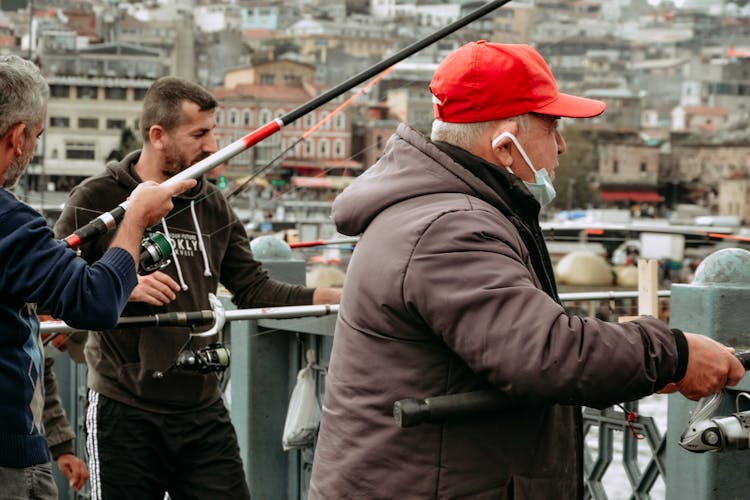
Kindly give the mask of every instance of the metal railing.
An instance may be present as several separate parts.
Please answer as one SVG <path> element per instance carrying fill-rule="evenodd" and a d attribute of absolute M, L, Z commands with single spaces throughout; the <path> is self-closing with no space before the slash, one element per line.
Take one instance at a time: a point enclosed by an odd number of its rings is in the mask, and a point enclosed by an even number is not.
<path fill-rule="evenodd" d="M 619 407 L 614 406 L 601 410 L 583 408 L 585 498 L 595 500 L 618 500 L 664 498 L 666 478 L 666 437 L 667 403 L 666 395 L 654 395 L 639 401 L 625 403 Z M 562 293 L 560 297 L 564 304 L 574 304 L 587 312 L 601 311 L 601 304 L 606 303 L 610 315 L 609 320 L 617 321 L 617 316 L 631 316 L 636 304 L 626 302 L 638 299 L 638 292 L 607 291 L 603 292 Z M 665 312 L 668 316 L 668 303 L 671 295 L 670 291 L 662 290 L 656 294 L 662 304 L 667 306 Z M 650 414 L 641 414 L 640 408 Z"/>
<path fill-rule="evenodd" d="M 600 411 L 590 408 L 583 408 L 585 498 L 595 500 L 664 499 L 666 471 L 665 463 L 666 437 L 666 396 L 624 404 L 621 408 L 611 407 Z M 311 327 L 318 322 L 316 316 L 334 315 L 338 312 L 337 306 L 299 306 L 284 308 L 267 308 L 244 310 L 226 310 L 223 314 L 227 323 L 237 322 L 241 329 L 243 324 L 256 333 L 250 336 L 255 339 L 266 338 L 268 333 L 275 332 L 293 333 L 300 351 L 314 349 L 318 357 L 314 366 L 318 378 L 319 396 L 322 400 L 328 362 L 325 353 L 330 353 L 333 331 L 317 332 Z M 585 314 L 606 310 L 609 320 L 616 321 L 617 316 L 630 316 L 637 307 L 638 291 L 599 291 L 588 292 L 561 293 L 560 297 L 564 305 L 578 308 Z M 306 498 L 306 485 L 312 460 L 311 450 L 297 450 L 299 498 Z M 76 330 L 60 322 L 46 322 L 41 329 L 47 332 Z M 185 319 L 166 317 L 132 318 L 123 322 L 131 321 L 161 324 L 166 320 Z M 201 311 L 202 323 L 210 323 L 215 320 L 216 311 Z M 231 336 L 241 353 L 245 346 L 239 342 L 244 336 L 237 333 Z M 670 301 L 670 291 L 658 291 L 659 301 Z M 638 417 L 629 421 L 628 416 L 632 412 L 638 413 Z M 325 322 L 325 328 L 332 328 L 332 323 Z M 243 427 L 239 420 L 234 424 L 239 428 Z M 639 414 L 639 407 L 645 414 Z"/>

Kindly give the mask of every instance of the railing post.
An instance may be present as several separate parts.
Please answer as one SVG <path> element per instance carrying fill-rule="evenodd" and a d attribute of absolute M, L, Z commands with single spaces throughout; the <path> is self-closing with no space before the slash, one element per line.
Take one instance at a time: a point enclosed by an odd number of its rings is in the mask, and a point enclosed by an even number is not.
<path fill-rule="evenodd" d="M 231 398 L 230 414 L 238 436 L 240 451 L 253 498 L 266 499 L 296 498 L 299 485 L 293 480 L 299 475 L 290 473 L 297 466 L 290 461 L 289 454 L 282 449 L 282 438 L 288 402 L 299 364 L 297 349 L 292 348 L 297 339 L 285 333 L 277 334 L 261 331 L 255 321 L 230 322 L 231 334 L 230 394 Z M 286 243 L 275 237 L 262 237 L 252 240 L 251 245 L 255 259 L 260 261 L 273 279 L 296 284 L 305 284 L 305 262 L 293 258 L 291 250 Z"/>
<path fill-rule="evenodd" d="M 704 334 L 722 343 L 740 348 L 750 346 L 750 252 L 736 248 L 718 250 L 707 257 L 696 270 L 695 279 L 691 284 L 673 284 L 671 292 L 670 326 L 687 332 Z M 699 454 L 688 451 L 679 446 L 680 435 L 685 428 L 695 403 L 678 394 L 669 395 L 668 409 L 666 493 L 667 500 L 694 500 L 748 498 L 750 491 L 747 475 L 750 470 L 750 451 L 710 452 Z M 735 412 L 735 396 L 740 392 L 750 390 L 750 381 L 746 376 L 738 386 L 725 390 L 724 402 L 717 412 L 717 416 L 726 416 Z"/>

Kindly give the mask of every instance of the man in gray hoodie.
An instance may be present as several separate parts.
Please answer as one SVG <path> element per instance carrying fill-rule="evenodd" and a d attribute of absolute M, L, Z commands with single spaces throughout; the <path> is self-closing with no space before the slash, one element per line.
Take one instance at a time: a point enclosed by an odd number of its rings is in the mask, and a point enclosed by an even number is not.
<path fill-rule="evenodd" d="M 84 352 L 88 366 L 89 406 L 87 412 L 87 446 L 90 462 L 92 499 L 161 499 L 167 491 L 171 498 L 250 498 L 234 429 L 223 401 L 217 374 L 176 369 L 175 360 L 183 349 L 199 349 L 216 340 L 211 337 L 190 337 L 188 327 L 158 327 L 91 333 Z M 242 308 L 253 307 L 338 303 L 341 289 L 311 288 L 274 281 L 253 258 L 245 229 L 219 189 L 202 177 L 195 188 L 174 199 L 174 208 L 158 226 L 171 240 L 174 251 L 171 265 L 139 279 L 124 316 L 203 310 L 210 308 L 208 293 L 216 293 L 220 283 L 233 294 L 233 302 Z M 63 235 L 120 202 L 138 181 L 150 180 L 160 183 L 218 150 L 214 136 L 216 99 L 198 84 L 167 76 L 154 82 L 145 96 L 140 124 L 144 143 L 143 149 L 129 154 L 121 161 L 108 165 L 104 173 L 88 179 L 74 189 L 54 230 Z M 84 259 L 96 259 L 108 243 L 104 239 L 81 248 Z"/>
<path fill-rule="evenodd" d="M 551 263 L 538 222 L 540 207 L 552 201 L 557 158 L 567 147 L 557 127 L 559 117 L 586 118 L 603 113 L 604 103 L 560 93 L 545 60 L 530 46 L 477 42 L 460 47 L 438 66 L 430 86 L 436 107 L 431 141 L 402 123 L 389 141 L 382 157 L 334 201 L 333 217 L 341 234 L 361 236 L 348 268 L 327 377 L 321 427 L 314 460 L 309 499 L 567 499 L 582 498 L 582 405 L 602 407 L 666 390 L 697 398 L 738 382 L 745 370 L 729 349 L 706 337 L 673 330 L 653 317 L 620 324 L 569 315 L 559 301 Z M 392 417 L 393 402 L 408 397 L 420 398 L 488 389 L 503 391 L 517 404 L 501 412 L 452 419 L 411 428 L 399 428 Z"/>

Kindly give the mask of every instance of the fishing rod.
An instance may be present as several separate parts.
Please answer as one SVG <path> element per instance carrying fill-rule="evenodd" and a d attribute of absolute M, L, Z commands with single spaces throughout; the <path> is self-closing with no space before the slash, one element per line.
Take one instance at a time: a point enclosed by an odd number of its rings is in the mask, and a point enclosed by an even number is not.
<path fill-rule="evenodd" d="M 277 132 L 287 125 L 342 94 L 437 41 L 504 5 L 511 0 L 492 0 L 474 11 L 435 32 L 423 39 L 415 42 L 382 61 L 361 72 L 288 113 L 265 124 L 257 129 L 165 181 L 164 184 L 171 185 L 187 179 L 196 178 L 209 171 Z M 82 244 L 111 230 L 120 222 L 129 206 L 127 199 L 112 210 L 101 215 L 62 240 L 69 248 L 76 248 Z"/>
<path fill-rule="evenodd" d="M 339 304 L 326 304 L 324 305 L 287 306 L 231 310 L 219 310 L 226 322 L 245 320 L 276 319 L 285 319 L 307 317 L 316 317 L 337 314 L 339 310 Z M 163 326 L 198 326 L 213 323 L 216 319 L 218 310 L 215 302 L 211 301 L 212 310 L 164 313 L 139 316 L 121 317 L 115 328 L 119 329 L 133 327 Z M 40 322 L 40 333 L 50 333 L 55 334 L 88 331 L 76 328 L 58 320 Z M 45 339 L 45 345 L 51 341 L 52 337 Z"/>
<path fill-rule="evenodd" d="M 505 393 L 498 390 L 487 389 L 475 391 L 430 397 L 422 399 L 412 398 L 407 398 L 396 401 L 393 406 L 393 416 L 398 426 L 404 428 L 415 426 L 424 423 L 439 423 L 447 419 L 483 415 L 509 409 L 520 404 L 517 400 Z M 750 370 L 750 351 L 742 350 L 734 354 L 747 370 Z"/>
<path fill-rule="evenodd" d="M 243 192 L 249 187 L 254 179 L 267 170 L 272 167 L 290 151 L 291 151 L 300 143 L 308 138 L 323 125 L 344 109 L 361 95 L 367 91 L 379 81 L 392 71 L 393 66 L 386 69 L 349 97 L 330 113 L 320 120 L 304 133 L 285 149 L 241 184 L 233 189 L 226 197 L 229 200 Z"/>
<path fill-rule="evenodd" d="M 315 240 L 299 242 L 294 242 L 288 243 L 289 247 L 293 249 L 296 248 L 303 248 L 321 246 L 338 245 L 351 244 L 355 244 L 359 241 L 359 237 L 352 237 L 350 238 L 345 238 L 326 240 Z"/>

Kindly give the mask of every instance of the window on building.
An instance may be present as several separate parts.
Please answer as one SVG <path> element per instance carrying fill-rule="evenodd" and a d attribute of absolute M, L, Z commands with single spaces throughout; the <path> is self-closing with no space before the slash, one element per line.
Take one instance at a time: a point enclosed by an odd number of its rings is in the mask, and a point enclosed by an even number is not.
<path fill-rule="evenodd" d="M 82 99 L 97 99 L 97 87 L 93 86 L 78 86 L 76 89 L 77 98 Z"/>
<path fill-rule="evenodd" d="M 243 123 L 245 126 L 249 126 L 251 122 L 251 118 L 249 110 L 245 110 L 243 113 Z"/>
<path fill-rule="evenodd" d="M 70 85 L 60 85 L 54 84 L 50 86 L 50 96 L 54 98 L 70 98 Z"/>
<path fill-rule="evenodd" d="M 114 129 L 121 130 L 125 128 L 126 124 L 125 120 L 121 119 L 107 119 L 106 122 L 106 128 L 109 129 Z"/>
<path fill-rule="evenodd" d="M 345 153 L 345 149 L 343 140 L 339 139 L 337 139 L 334 144 L 334 156 L 337 158 L 343 158 Z"/>
<path fill-rule="evenodd" d="M 289 74 L 285 74 L 284 77 L 284 81 L 286 85 L 293 86 L 297 86 L 301 84 L 302 80 L 300 76 L 299 75 Z"/>
<path fill-rule="evenodd" d="M 95 160 L 95 146 L 93 142 L 66 142 L 65 158 L 68 159 Z"/>
<path fill-rule="evenodd" d="M 323 129 L 327 130 L 331 130 L 331 125 L 330 120 L 325 119 L 329 117 L 330 113 L 326 111 L 324 111 L 320 113 L 320 121 L 322 122 L 324 121 L 323 125 Z"/>
<path fill-rule="evenodd" d="M 237 111 L 233 109 L 234 110 L 230 110 L 229 115 L 229 125 L 233 126 L 237 125 L 238 115 L 237 116 Z"/>
<path fill-rule="evenodd" d="M 312 156 L 313 149 L 313 145 L 312 141 L 306 139 L 305 143 L 305 147 L 304 156 L 308 157 Z"/>
<path fill-rule="evenodd" d="M 376 147 L 378 150 L 382 149 L 383 145 L 383 141 L 382 136 L 378 135 L 377 137 L 376 135 Z"/>
<path fill-rule="evenodd" d="M 343 114 L 340 113 L 336 115 L 335 120 L 335 129 L 338 130 L 344 130 L 346 122 L 345 118 Z"/>
<path fill-rule="evenodd" d="M 315 112 L 311 112 L 306 115 L 305 114 L 304 125 L 304 129 L 308 129 L 312 127 L 314 122 L 314 118 Z"/>
<path fill-rule="evenodd" d="M 78 128 L 87 129 L 98 129 L 99 123 L 99 118 L 78 118 Z"/>
<path fill-rule="evenodd" d="M 49 126 L 51 127 L 70 128 L 70 121 L 69 117 L 51 116 L 50 118 L 50 122 Z"/>
<path fill-rule="evenodd" d="M 259 116 L 259 120 L 261 124 L 266 124 L 271 121 L 271 111 L 267 109 L 264 109 L 260 111 Z"/>
<path fill-rule="evenodd" d="M 328 158 L 329 156 L 329 144 L 328 140 L 319 140 L 319 153 L 320 157 L 324 158 Z"/>
<path fill-rule="evenodd" d="M 110 100 L 126 100 L 127 96 L 127 89 L 123 87 L 105 87 L 105 99 Z"/>
<path fill-rule="evenodd" d="M 143 100 L 148 89 L 144 88 L 137 88 L 133 90 L 134 94 L 134 100 L 139 101 Z"/>
<path fill-rule="evenodd" d="M 616 174 L 619 172 L 619 161 L 617 160 L 613 160 L 612 167 L 612 171 L 615 175 Z"/>
<path fill-rule="evenodd" d="M 640 172 L 643 173 L 647 173 L 648 169 L 648 166 L 646 162 L 641 162 L 640 165 Z"/>
<path fill-rule="evenodd" d="M 275 81 L 275 75 L 271 73 L 264 73 L 260 75 L 260 84 L 263 85 L 273 85 Z"/>

